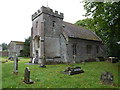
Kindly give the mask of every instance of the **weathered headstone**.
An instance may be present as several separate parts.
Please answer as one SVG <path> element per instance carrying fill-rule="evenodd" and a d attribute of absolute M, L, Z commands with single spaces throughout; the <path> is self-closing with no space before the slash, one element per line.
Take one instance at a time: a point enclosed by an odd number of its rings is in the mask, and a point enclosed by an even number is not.
<path fill-rule="evenodd" d="M 18 72 L 18 58 L 16 53 L 14 56 L 14 74 L 16 74 L 17 76 Z"/>
<path fill-rule="evenodd" d="M 79 74 L 85 72 L 81 69 L 82 68 L 77 66 L 75 67 L 68 67 L 62 72 L 65 74 L 72 75 Z"/>
<path fill-rule="evenodd" d="M 101 74 L 100 80 L 101 80 L 103 84 L 113 84 L 113 77 L 112 73 L 108 72 L 105 72 Z"/>
<path fill-rule="evenodd" d="M 27 84 L 33 84 L 33 82 L 30 78 L 30 70 L 28 66 L 25 70 L 24 78 L 24 82 Z"/>

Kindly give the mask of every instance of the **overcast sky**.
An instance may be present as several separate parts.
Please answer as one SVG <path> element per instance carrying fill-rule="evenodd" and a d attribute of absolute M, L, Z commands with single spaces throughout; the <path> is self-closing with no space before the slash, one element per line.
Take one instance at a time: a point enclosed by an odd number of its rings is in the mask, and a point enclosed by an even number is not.
<path fill-rule="evenodd" d="M 47 1 L 48 3 L 48 7 L 49 7 L 54 10 L 58 10 L 56 11 L 64 13 L 64 21 L 71 22 L 69 23 L 74 23 L 78 20 L 80 20 L 86 18 L 82 15 L 86 12 L 85 11 L 83 7 L 83 3 L 79 3 L 83 0 L 1 0 L 0 3 L 0 13 L 1 11 L 0 18 L 0 44 L 4 42 L 5 43 L 9 44 L 10 41 L 23 41 L 31 35 L 31 28 L 32 26 L 31 15 L 35 12 L 42 6 L 47 6 Z"/>

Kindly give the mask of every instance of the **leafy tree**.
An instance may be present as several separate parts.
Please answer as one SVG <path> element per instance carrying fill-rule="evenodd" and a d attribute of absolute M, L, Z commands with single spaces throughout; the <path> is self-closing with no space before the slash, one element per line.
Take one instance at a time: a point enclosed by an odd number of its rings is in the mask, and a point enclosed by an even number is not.
<path fill-rule="evenodd" d="M 2 48 L 3 52 L 4 50 L 8 50 L 8 45 L 6 43 L 2 43 Z"/>
<path fill-rule="evenodd" d="M 31 37 L 27 37 L 29 38 L 25 39 L 25 42 L 23 50 L 22 55 L 28 57 L 30 56 L 30 47 Z"/>
<path fill-rule="evenodd" d="M 76 25 L 86 27 L 84 28 L 89 29 L 95 32 L 94 19 L 90 18 L 85 18 L 87 19 L 79 20 L 75 23 Z"/>
<path fill-rule="evenodd" d="M 120 56 L 118 55 L 120 52 L 120 45 L 117 44 L 118 41 L 120 41 L 120 30 L 119 32 L 120 28 L 120 1 L 118 2 L 85 2 L 84 8 L 85 8 L 87 12 L 85 16 L 93 15 L 92 16 L 94 20 L 94 21 L 93 25 L 95 26 L 95 31 L 98 35 L 99 36 L 103 39 L 104 42 L 107 47 L 108 53 L 108 55 L 113 56 Z"/>

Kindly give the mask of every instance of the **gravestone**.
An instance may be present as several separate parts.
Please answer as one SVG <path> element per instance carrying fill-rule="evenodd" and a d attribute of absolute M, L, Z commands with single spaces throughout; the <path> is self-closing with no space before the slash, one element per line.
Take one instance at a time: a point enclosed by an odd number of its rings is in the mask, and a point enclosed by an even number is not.
<path fill-rule="evenodd" d="M 17 76 L 18 72 L 18 58 L 16 53 L 14 56 L 14 74 L 16 74 Z"/>
<path fill-rule="evenodd" d="M 75 67 L 68 67 L 62 72 L 65 74 L 72 75 L 79 74 L 85 72 L 80 68 L 82 67 L 77 66 Z"/>
<path fill-rule="evenodd" d="M 113 77 L 112 73 L 108 72 L 105 72 L 101 74 L 100 80 L 101 80 L 103 84 L 113 84 Z"/>
<path fill-rule="evenodd" d="M 30 78 L 30 70 L 28 66 L 25 70 L 24 78 L 24 82 L 27 84 L 33 84 L 33 82 Z"/>

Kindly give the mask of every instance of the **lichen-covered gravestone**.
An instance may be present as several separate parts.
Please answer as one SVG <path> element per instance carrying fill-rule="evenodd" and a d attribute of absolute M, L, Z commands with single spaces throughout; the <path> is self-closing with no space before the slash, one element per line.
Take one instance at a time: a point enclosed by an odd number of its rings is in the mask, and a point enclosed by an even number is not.
<path fill-rule="evenodd" d="M 108 72 L 105 72 L 101 74 L 100 80 L 101 80 L 103 84 L 113 84 L 113 77 L 112 73 Z"/>
<path fill-rule="evenodd" d="M 14 56 L 14 74 L 16 74 L 17 76 L 18 72 L 18 58 L 16 53 Z"/>
<path fill-rule="evenodd" d="M 30 78 L 30 70 L 28 66 L 25 70 L 24 78 L 24 82 L 27 84 L 33 84 L 33 82 Z"/>

